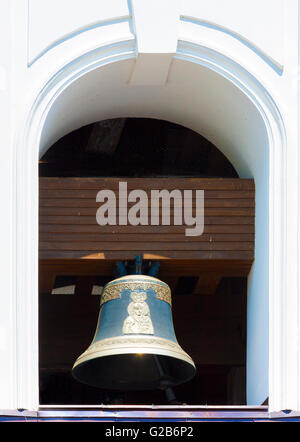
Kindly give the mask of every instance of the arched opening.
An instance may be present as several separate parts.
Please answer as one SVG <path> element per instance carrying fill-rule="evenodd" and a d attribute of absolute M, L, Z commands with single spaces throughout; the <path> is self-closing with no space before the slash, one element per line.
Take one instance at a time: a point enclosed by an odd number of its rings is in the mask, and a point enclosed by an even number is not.
<path fill-rule="evenodd" d="M 128 82 L 134 65 L 134 53 L 123 56 L 123 46 L 98 50 L 90 60 L 88 56 L 76 60 L 59 72 L 47 83 L 34 103 L 25 132 L 25 143 L 32 148 L 29 161 L 21 143 L 18 161 L 18 216 L 25 221 L 18 228 L 18 233 L 24 240 L 17 253 L 22 266 L 19 267 L 18 292 L 19 312 L 26 311 L 31 306 L 27 316 L 18 314 L 19 331 L 18 336 L 22 348 L 37 348 L 37 252 L 38 240 L 36 224 L 38 206 L 36 157 L 42 158 L 47 149 L 63 136 L 80 127 L 96 121 L 124 117 L 156 118 L 180 124 L 201 134 L 216 145 L 228 158 L 241 177 L 254 178 L 256 193 L 255 224 L 255 260 L 248 278 L 247 313 L 247 404 L 261 404 L 269 394 L 269 327 L 272 331 L 270 338 L 270 399 L 274 410 L 282 397 L 275 380 L 281 376 L 277 369 L 282 353 L 282 342 L 276 339 L 283 327 L 278 303 L 283 302 L 282 274 L 285 270 L 284 251 L 285 245 L 283 237 L 285 214 L 283 206 L 285 163 L 284 149 L 285 139 L 284 127 L 277 106 L 264 87 L 242 68 L 224 56 L 196 45 L 190 46 L 181 43 L 179 54 L 174 59 L 167 84 L 163 86 L 142 85 L 132 87 Z M 37 363 L 37 351 L 33 356 L 24 350 L 24 363 L 18 376 L 27 378 L 26 388 L 20 387 L 21 396 L 29 408 L 38 404 Z M 27 195 L 32 195 L 29 202 Z M 272 320 L 269 326 L 269 316 Z"/>
<path fill-rule="evenodd" d="M 173 317 L 178 341 L 192 356 L 197 368 L 195 379 L 173 389 L 177 402 L 192 405 L 243 405 L 246 401 L 246 328 L 247 278 L 253 259 L 246 259 L 254 247 L 254 197 L 249 197 L 249 190 L 241 191 L 237 172 L 226 157 L 207 139 L 185 127 L 162 120 L 142 118 L 123 118 L 102 121 L 85 126 L 66 135 L 51 146 L 40 160 L 40 285 L 39 289 L 40 319 L 40 404 L 157 404 L 168 404 L 164 392 L 159 390 L 138 392 L 97 389 L 81 384 L 72 378 L 71 371 L 75 359 L 91 342 L 97 322 L 99 299 L 104 285 L 116 277 L 116 262 L 121 259 L 128 262 L 137 253 L 147 252 L 152 243 L 158 242 L 159 253 L 154 251 L 152 259 L 161 261 L 160 278 L 172 288 Z M 156 234 L 156 227 L 135 226 L 128 235 L 124 227 L 113 239 L 110 231 L 104 235 L 99 225 L 93 230 L 80 228 L 81 219 L 74 220 L 75 213 L 81 213 L 89 224 L 96 215 L 95 204 L 87 190 L 76 200 L 78 190 L 70 194 L 72 186 L 69 178 L 76 178 L 77 182 L 86 177 L 110 178 L 114 181 L 149 178 L 158 184 L 163 177 L 162 187 L 170 178 L 180 187 L 183 178 L 185 187 L 189 182 L 185 179 L 205 178 L 213 184 L 213 179 L 225 178 L 224 187 L 208 191 L 205 210 L 209 219 L 208 228 L 204 233 L 211 243 L 193 241 L 178 249 L 178 241 L 182 241 L 180 234 L 174 235 L 174 226 L 166 227 L 163 235 Z M 86 259 L 86 252 L 75 256 L 76 246 L 72 247 L 78 238 L 84 250 L 86 243 L 94 240 L 99 252 L 104 252 L 104 259 Z M 111 259 L 105 257 L 115 246 L 116 242 L 120 243 L 120 254 Z M 203 252 L 207 249 L 211 258 L 197 257 L 197 249 Z M 230 187 L 235 190 L 235 179 L 238 197 L 226 187 L 226 178 L 230 180 Z M 193 249 L 196 253 L 189 259 L 186 252 L 193 254 Z M 229 253 L 234 253 L 234 260 L 229 259 Z M 97 243 L 100 237 L 107 241 Z M 138 239 L 144 235 L 144 242 Z M 138 183 L 143 189 L 143 181 Z M 152 261 L 146 258 L 145 263 Z"/>

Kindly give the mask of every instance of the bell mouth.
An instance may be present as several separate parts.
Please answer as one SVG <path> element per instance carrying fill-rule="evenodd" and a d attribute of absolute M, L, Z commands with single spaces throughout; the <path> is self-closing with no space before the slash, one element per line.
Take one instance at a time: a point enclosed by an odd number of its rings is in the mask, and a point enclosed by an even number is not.
<path fill-rule="evenodd" d="M 75 379 L 86 384 L 101 388 L 123 390 L 141 390 L 165 388 L 178 385 L 189 380 L 195 375 L 196 369 L 194 363 L 187 353 L 184 352 L 177 342 L 170 341 L 166 339 L 140 335 L 136 336 L 123 336 L 105 339 L 101 341 L 95 342 L 78 358 L 74 365 L 72 372 Z"/>
<path fill-rule="evenodd" d="M 191 379 L 194 375 L 196 370 L 194 365 L 184 360 L 168 356 L 143 353 L 132 353 L 130 354 L 118 354 L 107 356 L 102 356 L 87 360 L 74 366 L 72 373 L 75 379 L 81 382 L 95 387 L 116 390 L 147 390 L 162 389 L 178 385 Z"/>

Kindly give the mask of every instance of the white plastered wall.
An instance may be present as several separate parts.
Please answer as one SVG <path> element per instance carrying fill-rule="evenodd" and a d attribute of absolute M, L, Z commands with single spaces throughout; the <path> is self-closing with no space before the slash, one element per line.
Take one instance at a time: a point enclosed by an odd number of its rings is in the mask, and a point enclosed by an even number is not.
<path fill-rule="evenodd" d="M 0 381 L 0 408 L 38 408 L 37 288 L 37 214 L 38 192 L 37 167 L 38 157 L 58 138 L 79 127 L 101 119 L 127 116 L 159 118 L 178 123 L 197 131 L 217 145 L 231 161 L 242 177 L 254 177 L 256 186 L 256 242 L 255 263 L 249 278 L 247 348 L 247 399 L 249 404 L 259 404 L 270 394 L 270 410 L 300 409 L 298 331 L 299 327 L 298 276 L 298 143 L 297 136 L 298 2 L 294 0 L 263 1 L 258 14 L 256 2 L 246 1 L 240 9 L 240 2 L 232 0 L 207 2 L 167 0 L 150 2 L 142 0 L 107 2 L 88 0 L 83 12 L 80 1 L 53 1 L 43 1 L 43 11 L 38 0 L 6 0 L 0 5 L 4 31 L 9 44 L 1 45 L 0 90 L 3 99 L 0 106 L 6 153 L 1 164 L 3 169 L 1 190 L 6 209 L 1 220 L 3 244 L 7 252 L 1 265 L 5 296 L 1 295 L 1 323 L 0 356 L 2 361 Z M 60 16 L 66 19 L 56 19 L 58 7 Z"/>

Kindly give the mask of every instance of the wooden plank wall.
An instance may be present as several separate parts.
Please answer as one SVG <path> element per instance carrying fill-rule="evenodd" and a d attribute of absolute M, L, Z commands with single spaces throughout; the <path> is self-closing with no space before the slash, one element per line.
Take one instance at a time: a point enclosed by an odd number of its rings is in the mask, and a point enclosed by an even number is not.
<path fill-rule="evenodd" d="M 129 178 L 40 178 L 40 221 L 39 228 L 40 240 L 39 247 L 41 259 L 73 259 L 77 258 L 96 259 L 133 259 L 138 254 L 143 254 L 144 259 L 181 259 L 204 260 L 241 260 L 252 261 L 254 257 L 254 238 L 255 196 L 254 181 L 250 179 L 192 178 L 157 178 L 153 179 Z M 203 235 L 196 237 L 185 236 L 186 226 L 150 226 L 99 226 L 96 221 L 96 211 L 101 204 L 95 201 L 99 190 L 105 189 L 118 190 L 119 181 L 127 182 L 129 191 L 135 189 L 144 189 L 150 197 L 150 189 L 204 190 L 205 212 L 204 216 L 205 226 Z"/>

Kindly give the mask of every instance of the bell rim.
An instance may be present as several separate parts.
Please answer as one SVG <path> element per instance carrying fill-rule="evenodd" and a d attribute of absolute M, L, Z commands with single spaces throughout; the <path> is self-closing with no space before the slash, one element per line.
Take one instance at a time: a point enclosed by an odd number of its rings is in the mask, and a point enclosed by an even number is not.
<path fill-rule="evenodd" d="M 99 357 L 111 356 L 119 354 L 143 354 L 167 356 L 181 360 L 193 366 L 193 367 L 196 372 L 196 367 L 191 357 L 182 349 L 178 343 L 162 338 L 148 336 L 150 337 L 142 337 L 139 335 L 131 335 L 130 337 L 126 336 L 122 336 L 107 338 L 91 344 L 86 351 L 79 356 L 72 367 L 72 371 L 81 364 L 89 360 L 98 358 Z M 169 346 L 171 349 L 165 349 Z"/>

